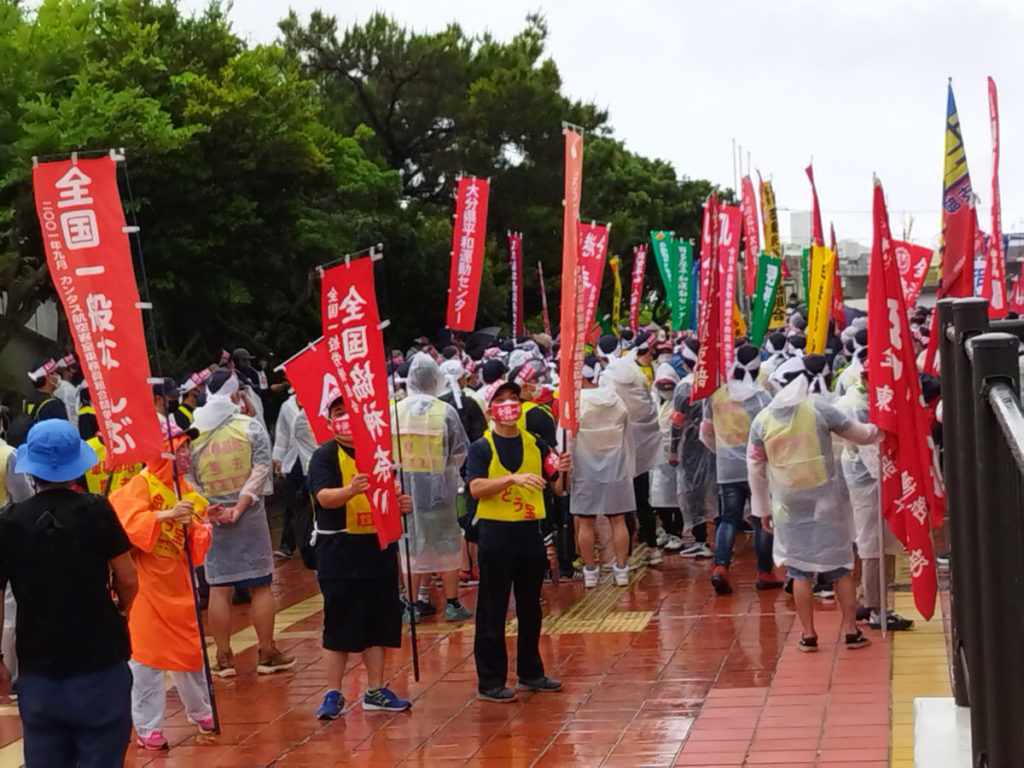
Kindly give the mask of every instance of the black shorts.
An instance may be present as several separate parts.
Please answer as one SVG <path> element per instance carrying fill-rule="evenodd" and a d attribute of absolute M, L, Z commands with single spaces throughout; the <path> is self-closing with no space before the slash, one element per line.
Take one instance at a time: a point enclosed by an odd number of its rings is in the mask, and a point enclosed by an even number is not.
<path fill-rule="evenodd" d="M 402 623 L 402 608 L 399 598 L 397 579 L 320 579 L 319 584 L 324 600 L 324 625 L 322 643 L 324 649 L 341 652 L 360 652 L 371 647 L 386 647 L 397 648 L 401 646 Z"/>

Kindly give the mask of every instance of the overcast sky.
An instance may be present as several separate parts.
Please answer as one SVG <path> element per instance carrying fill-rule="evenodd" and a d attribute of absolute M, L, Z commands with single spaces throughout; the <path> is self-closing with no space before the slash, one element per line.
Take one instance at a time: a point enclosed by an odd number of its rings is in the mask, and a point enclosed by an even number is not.
<path fill-rule="evenodd" d="M 834 220 L 838 237 L 870 242 L 871 177 L 878 172 L 886 191 L 893 231 L 901 233 L 906 216 L 914 215 L 913 240 L 934 246 L 939 228 L 947 77 L 952 77 L 973 184 L 981 200 L 979 216 L 985 231 L 990 229 L 992 151 L 988 115 L 986 77 L 992 74 L 999 88 L 1001 127 L 1001 188 L 1004 232 L 1024 231 L 1024 51 L 1020 43 L 1024 6 L 1020 0 L 732 0 L 728 3 L 684 0 L 339 0 L 235 0 L 231 16 L 237 33 L 254 42 L 272 41 L 277 35 L 276 21 L 292 7 L 304 18 L 316 7 L 336 14 L 342 29 L 381 9 L 416 30 L 437 30 L 453 19 L 468 32 L 488 31 L 505 40 L 521 29 L 528 11 L 543 11 L 550 27 L 549 50 L 561 73 L 567 94 L 606 107 L 616 134 L 633 151 L 670 161 L 680 174 L 733 186 L 732 138 L 751 154 L 751 167 L 773 178 L 780 209 L 809 209 L 810 189 L 803 170 L 812 156 L 825 225 Z M 206 0 L 180 0 L 183 8 L 203 8 Z M 789 232 L 787 213 L 779 211 L 784 237 Z"/>

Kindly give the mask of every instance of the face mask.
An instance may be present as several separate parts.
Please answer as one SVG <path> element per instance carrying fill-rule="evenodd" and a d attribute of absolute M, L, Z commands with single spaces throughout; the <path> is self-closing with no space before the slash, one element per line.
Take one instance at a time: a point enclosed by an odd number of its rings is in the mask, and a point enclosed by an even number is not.
<path fill-rule="evenodd" d="M 500 423 L 509 423 L 518 421 L 522 411 L 522 404 L 517 401 L 507 401 L 492 405 L 492 413 L 494 420 Z"/>
<path fill-rule="evenodd" d="M 666 389 L 658 388 L 658 393 L 659 397 L 663 400 L 668 400 L 672 396 L 674 389 Z"/>
<path fill-rule="evenodd" d="M 336 438 L 348 438 L 352 436 L 351 426 L 348 414 L 331 420 L 330 425 L 332 432 Z"/>
<path fill-rule="evenodd" d="M 193 461 L 191 452 L 187 450 L 176 452 L 175 457 L 175 461 L 177 472 L 181 475 L 187 474 L 192 465 Z"/>

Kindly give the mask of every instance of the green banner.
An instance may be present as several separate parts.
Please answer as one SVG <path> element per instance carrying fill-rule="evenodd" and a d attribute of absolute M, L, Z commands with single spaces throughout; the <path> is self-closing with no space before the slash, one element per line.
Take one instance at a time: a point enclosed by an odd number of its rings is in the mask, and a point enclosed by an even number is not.
<path fill-rule="evenodd" d="M 804 293 L 803 297 L 805 302 L 809 301 L 810 294 L 809 285 L 809 269 L 811 248 L 802 249 L 801 261 L 802 269 L 802 274 Z"/>
<path fill-rule="evenodd" d="M 678 331 L 689 327 L 691 312 L 691 277 L 693 269 L 693 244 L 688 241 L 672 240 L 677 257 L 677 264 L 674 272 L 676 287 L 676 299 L 672 311 L 671 330 Z"/>
<path fill-rule="evenodd" d="M 676 291 L 677 293 L 675 277 L 678 271 L 678 249 L 672 247 L 672 231 L 650 231 L 652 250 L 652 256 L 655 260 L 665 288 L 665 297 L 666 303 L 675 317 Z"/>
<path fill-rule="evenodd" d="M 777 294 L 781 285 L 781 259 L 769 256 L 762 251 L 759 262 L 757 285 L 752 311 L 750 341 L 756 346 L 761 346 L 769 325 Z"/>

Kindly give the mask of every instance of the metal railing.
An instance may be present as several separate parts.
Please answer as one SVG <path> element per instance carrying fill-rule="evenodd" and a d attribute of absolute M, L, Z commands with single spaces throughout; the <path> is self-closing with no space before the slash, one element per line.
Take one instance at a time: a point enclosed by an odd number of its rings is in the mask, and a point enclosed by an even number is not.
<path fill-rule="evenodd" d="M 938 303 L 943 407 L 943 463 L 950 542 L 952 681 L 956 704 L 970 707 L 973 768 L 1015 768 L 1024 764 L 1024 476 L 1024 412 L 1020 400 L 1019 344 L 1024 337 L 1024 320 L 988 321 L 986 299 L 944 299 Z"/>

